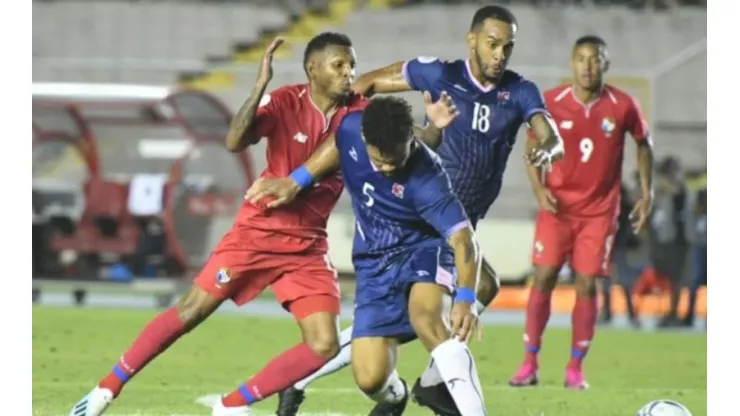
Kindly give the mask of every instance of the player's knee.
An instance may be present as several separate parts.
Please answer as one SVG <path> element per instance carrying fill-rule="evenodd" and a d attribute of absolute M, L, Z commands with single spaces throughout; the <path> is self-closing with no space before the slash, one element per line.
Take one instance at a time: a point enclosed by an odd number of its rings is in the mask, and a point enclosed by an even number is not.
<path fill-rule="evenodd" d="M 477 300 L 484 305 L 489 305 L 496 297 L 500 290 L 500 282 L 496 273 L 491 267 L 490 270 L 486 270 L 481 275 L 476 294 Z"/>
<path fill-rule="evenodd" d="M 182 322 L 187 330 L 192 329 L 204 320 L 218 308 L 222 302 L 221 300 L 216 298 L 195 285 L 191 290 L 180 298 L 176 304 L 175 307 Z"/>
<path fill-rule="evenodd" d="M 333 315 L 321 313 L 318 313 L 303 319 L 300 324 L 303 334 L 304 342 L 318 355 L 328 360 L 335 356 L 339 351 L 339 346 L 336 319 Z"/>
<path fill-rule="evenodd" d="M 533 284 L 534 288 L 541 292 L 549 292 L 553 291 L 557 283 L 559 268 L 556 268 L 548 266 L 536 266 L 534 273 Z"/>
<path fill-rule="evenodd" d="M 578 297 L 592 297 L 596 296 L 597 289 L 596 280 L 594 277 L 577 274 L 576 276 L 575 283 L 576 292 Z"/>
<path fill-rule="evenodd" d="M 382 389 L 387 378 L 387 369 L 381 365 L 372 365 L 372 363 L 367 362 L 363 363 L 353 362 L 354 376 L 357 387 L 365 394 L 371 398 Z"/>

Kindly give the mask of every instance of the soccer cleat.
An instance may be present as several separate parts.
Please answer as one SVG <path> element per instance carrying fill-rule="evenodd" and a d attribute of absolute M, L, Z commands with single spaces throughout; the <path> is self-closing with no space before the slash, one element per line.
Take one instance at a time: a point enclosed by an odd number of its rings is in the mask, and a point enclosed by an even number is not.
<path fill-rule="evenodd" d="M 279 401 L 276 413 L 277 416 L 296 416 L 301 405 L 305 399 L 305 394 L 303 390 L 296 389 L 295 387 L 290 387 L 290 388 L 279 393 Z"/>
<path fill-rule="evenodd" d="M 518 371 L 514 376 L 509 382 L 510 387 L 521 387 L 534 386 L 538 385 L 539 381 L 537 372 L 538 370 L 537 365 L 529 363 L 525 363 L 520 367 Z"/>
<path fill-rule="evenodd" d="M 589 385 L 585 379 L 582 370 L 574 368 L 568 368 L 566 371 L 566 375 L 564 384 L 566 388 L 577 390 L 584 390 L 589 388 Z"/>
<path fill-rule="evenodd" d="M 428 408 L 433 411 L 435 415 L 442 416 L 461 416 L 454 401 L 445 384 L 443 383 L 425 387 L 421 386 L 420 381 L 418 377 L 412 389 L 412 399 L 417 405 Z"/>
<path fill-rule="evenodd" d="M 385 402 L 376 404 L 376 406 L 370 412 L 369 416 L 401 416 L 405 410 L 407 406 L 409 397 L 408 387 L 406 381 L 401 378 L 404 388 L 402 401 L 395 403 Z"/>
<path fill-rule="evenodd" d="M 69 414 L 69 416 L 98 416 L 103 414 L 106 409 L 112 402 L 114 398 L 112 392 L 108 389 L 101 388 L 96 386 L 93 390 L 80 400 L 72 409 Z"/>

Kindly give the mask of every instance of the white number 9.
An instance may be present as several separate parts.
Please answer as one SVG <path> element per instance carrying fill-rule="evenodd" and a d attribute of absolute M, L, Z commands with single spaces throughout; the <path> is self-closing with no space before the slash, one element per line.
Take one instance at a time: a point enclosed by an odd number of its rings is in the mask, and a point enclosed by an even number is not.
<path fill-rule="evenodd" d="M 581 153 L 581 162 L 585 163 L 589 161 L 591 157 L 593 151 L 594 145 L 593 141 L 589 138 L 584 138 L 580 141 L 579 146 Z"/>

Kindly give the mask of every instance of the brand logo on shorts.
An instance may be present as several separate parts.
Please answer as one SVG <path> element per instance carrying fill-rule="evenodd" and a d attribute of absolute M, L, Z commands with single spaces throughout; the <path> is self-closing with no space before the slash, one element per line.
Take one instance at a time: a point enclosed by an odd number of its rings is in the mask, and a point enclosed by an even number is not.
<path fill-rule="evenodd" d="M 231 271 L 227 268 L 223 267 L 221 268 L 220 268 L 216 275 L 216 279 L 219 287 L 224 284 L 226 284 L 230 282 L 231 278 Z"/>
<path fill-rule="evenodd" d="M 534 245 L 535 254 L 539 255 L 540 254 L 544 251 L 544 246 L 541 241 L 536 241 Z"/>

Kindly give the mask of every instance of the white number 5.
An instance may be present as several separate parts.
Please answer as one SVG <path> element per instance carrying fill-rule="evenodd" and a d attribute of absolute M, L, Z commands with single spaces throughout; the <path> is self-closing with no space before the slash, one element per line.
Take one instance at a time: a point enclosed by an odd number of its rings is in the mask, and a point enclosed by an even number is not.
<path fill-rule="evenodd" d="M 585 163 L 589 161 L 591 157 L 594 147 L 593 141 L 589 138 L 584 138 L 580 141 L 579 146 L 581 153 L 581 162 Z"/>
<path fill-rule="evenodd" d="M 365 201 L 366 206 L 371 207 L 374 205 L 374 199 L 371 194 L 374 190 L 374 186 L 369 183 L 365 182 L 362 189 L 363 194 L 368 198 Z"/>

